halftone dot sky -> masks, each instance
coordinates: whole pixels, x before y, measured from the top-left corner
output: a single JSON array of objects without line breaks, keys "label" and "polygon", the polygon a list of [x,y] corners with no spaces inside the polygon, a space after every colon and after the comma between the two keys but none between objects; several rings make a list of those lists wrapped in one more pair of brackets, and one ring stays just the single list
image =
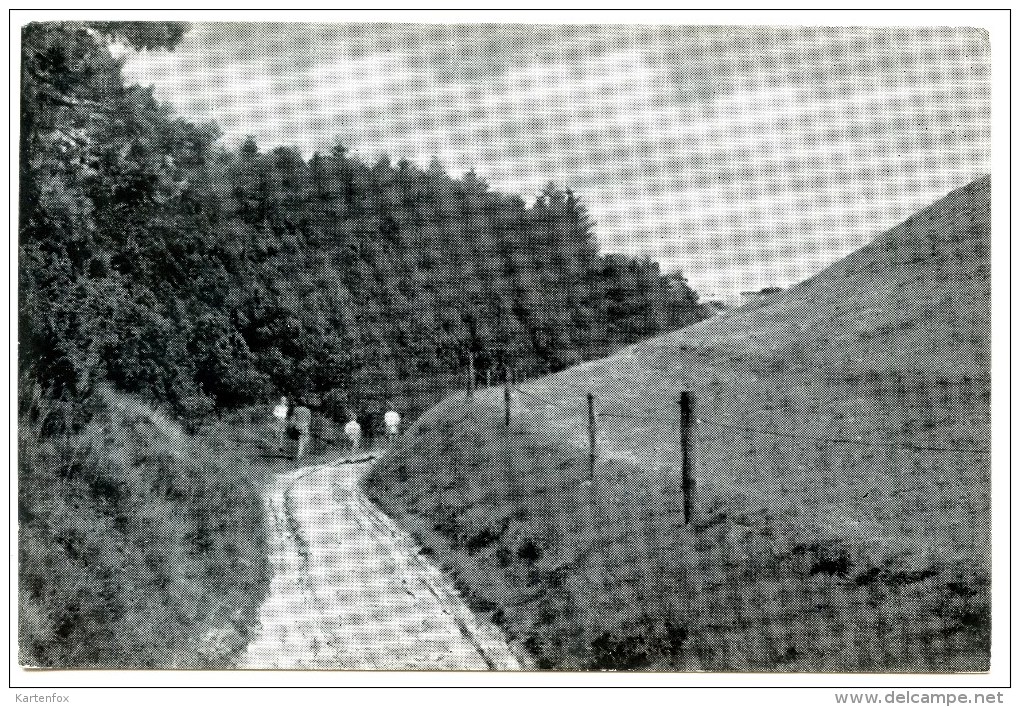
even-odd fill
[{"label": "halftone dot sky", "polygon": [[292,144],[308,155],[341,142],[370,163],[383,153],[427,165],[434,155],[456,176],[473,168],[494,188],[531,198],[550,180],[572,188],[589,208],[604,250],[650,255],[670,270],[681,269],[699,292],[730,298],[740,291],[795,283],[828,265],[951,190],[989,172],[990,68],[987,35],[971,28],[882,28],[325,24],[216,24],[195,24],[175,51],[126,52],[125,73],[131,81],[155,86],[156,95],[192,120],[217,122],[229,146],[252,134],[263,148]]}]

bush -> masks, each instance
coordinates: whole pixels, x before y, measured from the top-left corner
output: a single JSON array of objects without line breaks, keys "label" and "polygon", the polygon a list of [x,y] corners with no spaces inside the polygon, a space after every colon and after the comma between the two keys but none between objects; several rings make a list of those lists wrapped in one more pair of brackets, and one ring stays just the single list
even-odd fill
[{"label": "bush", "polygon": [[226,624],[242,631],[253,622],[267,590],[270,570],[263,517],[262,484],[249,464],[231,452],[232,445],[212,446],[183,432],[168,416],[126,397],[104,390],[90,403],[54,401],[31,385],[26,385],[19,422],[19,623],[20,661],[27,665],[82,668],[175,668],[220,667],[229,664],[230,656],[208,652],[205,636]]}]

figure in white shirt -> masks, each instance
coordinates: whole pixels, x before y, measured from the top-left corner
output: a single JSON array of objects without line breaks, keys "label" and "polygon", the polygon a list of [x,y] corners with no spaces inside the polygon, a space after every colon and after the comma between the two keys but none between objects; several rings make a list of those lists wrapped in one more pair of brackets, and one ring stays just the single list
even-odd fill
[{"label": "figure in white shirt", "polygon": [[287,399],[284,395],[273,409],[272,413],[274,420],[274,426],[277,432],[278,442],[278,451],[283,451],[287,427],[287,420],[289,412],[289,407]]},{"label": "figure in white shirt", "polygon": [[353,453],[358,451],[360,447],[362,429],[357,420],[356,415],[352,414],[349,421],[344,428],[344,432],[350,442],[350,451]]},{"label": "figure in white shirt", "polygon": [[395,410],[389,410],[384,415],[384,423],[386,428],[387,438],[387,443],[390,444],[399,433],[399,427],[401,420],[401,416]]}]

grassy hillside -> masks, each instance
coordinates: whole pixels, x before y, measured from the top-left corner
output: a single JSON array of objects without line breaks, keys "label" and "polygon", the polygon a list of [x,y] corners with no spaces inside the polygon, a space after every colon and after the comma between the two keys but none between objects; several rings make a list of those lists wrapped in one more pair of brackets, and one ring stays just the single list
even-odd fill
[{"label": "grassy hillside", "polygon": [[[501,390],[482,391],[470,405],[451,399],[421,418],[399,448],[366,482],[371,493],[449,567],[478,609],[487,610],[546,667],[634,669],[940,671],[985,669],[989,658],[989,458],[980,451],[989,445],[989,178],[952,193],[809,280],[746,307],[521,386],[511,428],[502,427]],[[683,525],[678,484],[678,399],[682,389],[695,394],[695,522]],[[599,417],[599,458],[593,482],[587,484],[584,395],[596,395]]]},{"label": "grassy hillside", "polygon": [[85,406],[60,403],[24,385],[19,430],[19,644],[21,664],[48,667],[97,668],[175,668],[226,667],[243,647],[268,587],[270,569],[261,498],[268,470],[276,461],[253,453],[270,439],[252,414],[209,423],[195,436],[184,433],[175,421],[132,398],[106,391]]}]

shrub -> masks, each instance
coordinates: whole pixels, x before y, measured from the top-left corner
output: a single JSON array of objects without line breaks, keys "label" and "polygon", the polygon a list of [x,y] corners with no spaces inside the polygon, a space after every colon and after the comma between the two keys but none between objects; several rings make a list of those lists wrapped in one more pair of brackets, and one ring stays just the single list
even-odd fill
[{"label": "shrub", "polygon": [[227,624],[242,628],[253,621],[269,583],[268,551],[263,523],[262,484],[249,464],[230,451],[237,445],[213,445],[184,433],[169,417],[130,398],[102,390],[91,402],[55,401],[30,384],[24,385],[19,423],[19,657],[23,664],[51,667],[98,668],[179,668],[214,667],[229,664],[230,655],[210,654],[204,645],[205,634]]}]

